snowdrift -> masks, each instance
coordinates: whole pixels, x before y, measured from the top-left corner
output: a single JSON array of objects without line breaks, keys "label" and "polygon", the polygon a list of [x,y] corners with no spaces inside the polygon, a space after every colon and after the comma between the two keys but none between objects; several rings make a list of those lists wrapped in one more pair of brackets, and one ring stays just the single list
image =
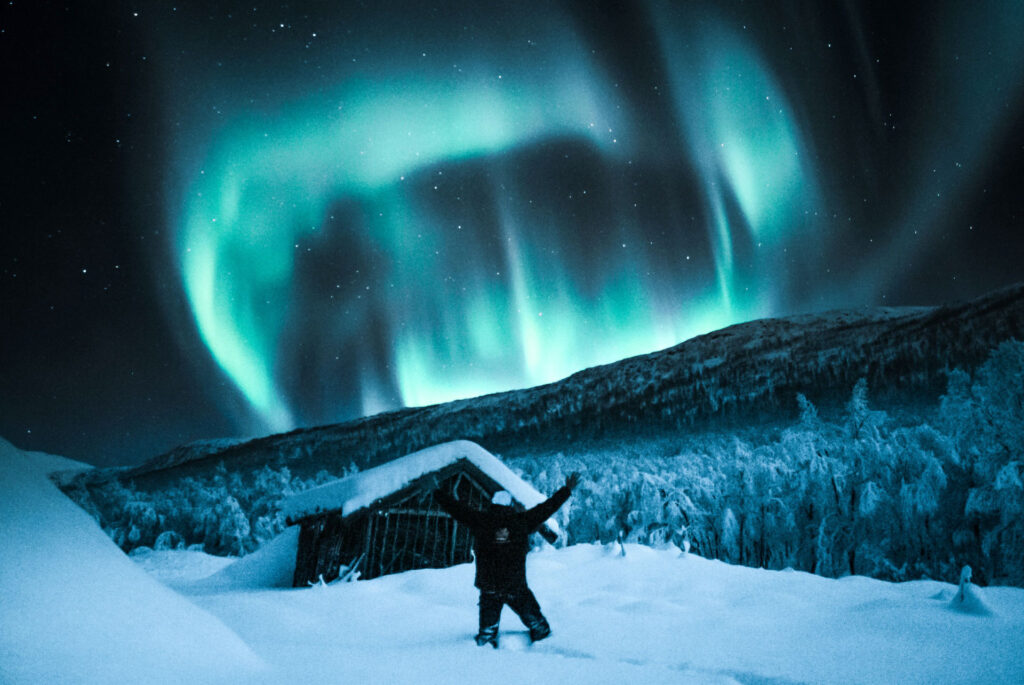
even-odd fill
[{"label": "snowdrift", "polygon": [[975,586],[925,581],[896,584],[860,577],[833,580],[795,571],[764,571],[712,561],[668,547],[581,545],[532,553],[527,560],[530,582],[555,632],[550,639],[529,647],[515,615],[504,612],[499,651],[474,645],[477,612],[472,565],[414,571],[367,581],[297,589],[273,589],[294,553],[294,534],[287,532],[256,553],[235,561],[192,551],[159,551],[126,558],[86,514],[57,492],[45,472],[70,465],[41,455],[23,453],[0,441],[0,521],[5,531],[0,551],[0,683],[251,683],[262,684],[332,682],[446,684],[470,677],[477,683],[744,683],[1024,683],[1024,589],[985,587],[983,613],[967,601],[982,597]]},{"label": "snowdrift", "polygon": [[245,674],[257,674],[263,667],[262,661],[225,624],[147,575],[117,548],[90,517],[62,494],[46,475],[51,471],[75,467],[74,462],[49,455],[21,452],[0,438],[0,527],[3,531],[0,570],[0,679],[5,683],[79,682],[88,683],[235,681]]}]

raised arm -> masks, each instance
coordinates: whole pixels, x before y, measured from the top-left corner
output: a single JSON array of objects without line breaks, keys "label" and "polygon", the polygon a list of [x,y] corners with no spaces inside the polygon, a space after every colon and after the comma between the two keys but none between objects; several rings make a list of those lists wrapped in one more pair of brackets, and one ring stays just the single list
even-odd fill
[{"label": "raised arm", "polygon": [[456,500],[449,494],[441,489],[435,489],[433,496],[439,505],[445,511],[453,518],[460,523],[471,526],[475,524],[479,517],[479,512],[464,505]]},{"label": "raised arm", "polygon": [[558,490],[547,500],[525,512],[526,521],[530,529],[538,528],[558,510],[568,499],[579,481],[579,474],[574,472],[567,478],[564,486]]}]

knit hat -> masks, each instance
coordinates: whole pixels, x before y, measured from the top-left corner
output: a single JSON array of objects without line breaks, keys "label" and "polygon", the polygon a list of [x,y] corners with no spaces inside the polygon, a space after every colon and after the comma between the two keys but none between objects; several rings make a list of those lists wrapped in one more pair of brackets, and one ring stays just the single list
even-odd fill
[{"label": "knit hat", "polygon": [[512,502],[512,496],[508,491],[500,490],[493,495],[492,500],[492,504],[502,506],[511,506]]}]

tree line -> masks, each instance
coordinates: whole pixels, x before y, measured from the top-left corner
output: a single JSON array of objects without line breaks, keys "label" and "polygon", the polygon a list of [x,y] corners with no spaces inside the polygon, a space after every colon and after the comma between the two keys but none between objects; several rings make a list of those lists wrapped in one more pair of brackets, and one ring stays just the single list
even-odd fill
[{"label": "tree line", "polygon": [[[553,492],[573,470],[583,473],[583,481],[569,505],[559,512],[568,543],[617,542],[686,546],[708,558],[772,569],[794,568],[832,577],[856,574],[897,581],[926,577],[954,581],[963,565],[971,564],[978,582],[1024,586],[1024,342],[1003,342],[974,373],[949,370],[947,389],[932,415],[922,418],[895,417],[871,406],[867,380],[857,382],[843,411],[825,420],[807,398],[798,395],[799,417],[783,427],[728,433],[650,437],[595,448],[592,442],[510,459],[508,464],[543,492]],[[194,547],[215,554],[241,555],[252,551],[284,529],[281,500],[294,493],[355,471],[354,465],[341,474],[322,471],[311,478],[298,478],[286,468],[263,467],[244,476],[221,467],[211,477],[190,477],[151,493],[114,481],[95,489],[85,502],[121,549]]]}]

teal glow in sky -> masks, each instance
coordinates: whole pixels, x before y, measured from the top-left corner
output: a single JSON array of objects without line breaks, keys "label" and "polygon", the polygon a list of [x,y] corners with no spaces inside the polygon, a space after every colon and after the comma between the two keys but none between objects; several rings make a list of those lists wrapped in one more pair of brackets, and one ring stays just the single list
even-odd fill
[{"label": "teal glow in sky", "polygon": [[[887,61],[905,52],[886,42],[873,46],[856,17],[780,15],[771,9],[652,3],[643,11],[617,13],[613,27],[566,5],[544,5],[528,13],[463,7],[457,21],[426,10],[369,13],[312,58],[319,38],[310,30],[298,60],[282,66],[253,43],[247,60],[209,81],[218,102],[212,122],[175,103],[194,119],[175,162],[184,190],[172,214],[182,282],[200,338],[252,411],[260,430],[278,430],[556,381],[580,369],[660,349],[732,323],[811,309],[885,302],[887,284],[903,279],[902,265],[920,268],[931,245],[950,236],[930,229],[958,210],[954,202],[992,155],[987,142],[1005,131],[1021,90],[1020,12],[942,10],[935,19],[935,44],[923,40],[910,52],[928,57],[919,70],[957,88],[919,80],[917,108],[902,106],[905,87]],[[964,58],[944,52],[952,43],[962,47]],[[936,105],[955,117],[932,117]]]},{"label": "teal glow in sky", "polygon": [[[809,222],[804,218],[820,209],[815,183],[815,172],[785,94],[756,51],[737,33],[712,20],[689,26],[667,15],[658,18],[665,57],[673,67],[669,71],[677,118],[682,124],[682,138],[679,142],[698,170],[709,220],[718,284],[719,306],[731,313],[737,297],[736,321],[768,315],[778,310],[775,290],[764,285],[772,280],[772,270],[784,268],[781,258],[784,248],[796,239],[808,239],[801,229]],[[757,254],[743,269],[734,248],[739,242],[749,243]]]},{"label": "teal glow in sky", "polygon": [[924,12],[909,3],[726,2],[722,0],[511,3],[183,1],[145,5],[25,2],[10,5],[4,34],[11,58],[6,129],[10,173],[3,205],[7,329],[0,429],[35,449],[104,464],[132,462],[196,439],[331,423],[385,410],[547,382],[591,365],[661,348],[732,322],[847,307],[938,305],[971,299],[1024,279],[1024,3],[1014,0],[973,3],[937,0]]},{"label": "teal glow in sky", "polygon": [[[620,171],[634,165],[643,122],[581,47],[569,40],[512,69],[478,64],[470,77],[397,70],[381,79],[343,79],[334,91],[282,102],[274,113],[240,113],[220,130],[198,168],[185,196],[178,242],[183,282],[199,331],[211,354],[269,430],[285,430],[308,418],[295,409],[289,370],[318,361],[287,362],[285,357],[350,358],[343,378],[332,378],[334,392],[359,396],[358,414],[427,404],[553,381],[586,367],[668,347],[693,335],[770,312],[772,302],[757,286],[769,257],[780,253],[798,216],[814,202],[799,135],[783,94],[753,48],[722,27],[696,43],[670,31],[661,36],[680,130],[665,132],[663,143],[693,160],[703,188],[702,201],[681,209],[691,220],[659,213],[656,226],[637,209]],[[544,156],[557,146],[588,156],[586,178],[599,182],[552,199],[534,185],[545,180],[505,170],[493,160],[512,154]],[[303,267],[308,252],[327,249],[373,253],[375,266],[340,263]],[[467,198],[447,180],[462,164],[485,173]],[[599,226],[574,219],[573,204],[590,202],[599,195]],[[741,264],[733,246],[740,231],[760,255]],[[312,321],[328,338],[294,345]],[[467,211],[435,207],[432,191],[451,205],[477,203]],[[714,268],[697,268],[695,259],[710,244]],[[357,207],[348,224],[335,220],[339,206]],[[340,408],[321,419],[345,418]]]}]

